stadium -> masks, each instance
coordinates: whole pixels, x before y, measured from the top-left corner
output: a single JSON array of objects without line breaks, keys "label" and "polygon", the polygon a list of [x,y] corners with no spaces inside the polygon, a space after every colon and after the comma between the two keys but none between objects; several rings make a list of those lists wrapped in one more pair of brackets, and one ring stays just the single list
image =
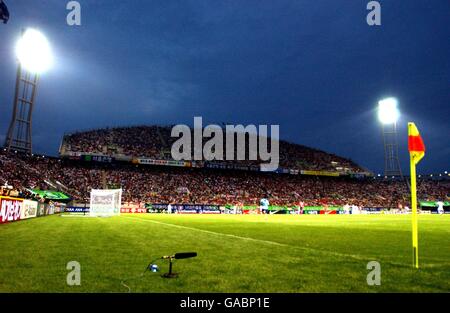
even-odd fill
[{"label": "stadium", "polygon": [[[23,4],[7,5],[0,0],[0,18],[15,28],[0,28],[7,44],[18,38],[15,64],[7,51],[0,50],[1,79],[9,82],[17,69],[14,91],[5,84],[0,86],[0,100],[5,103],[6,94],[15,100],[0,114],[4,144],[0,151],[0,293],[284,293],[448,293],[450,289],[450,174],[448,170],[448,122],[445,113],[449,93],[439,93],[448,81],[441,77],[423,88],[435,95],[434,111],[418,104],[425,91],[416,91],[422,77],[400,73],[387,60],[383,67],[392,69],[392,77],[382,72],[376,84],[364,75],[365,62],[356,69],[339,59],[355,47],[343,39],[352,49],[342,48],[330,65],[326,60],[334,54],[335,39],[326,39],[327,30],[302,33],[318,49],[304,55],[284,32],[254,27],[275,21],[290,31],[298,20],[286,7],[273,4],[253,16],[253,7],[248,7],[245,16],[234,17],[239,8],[221,10],[203,7],[180,13],[178,9],[156,6],[154,42],[146,46],[148,19],[141,16],[132,28],[115,29],[114,37],[103,24],[77,32],[65,31],[67,42],[59,32],[59,58],[54,63],[61,68],[51,73],[50,44],[41,31],[28,27],[18,36],[19,23],[12,18],[15,12],[26,12]],[[181,159],[174,156],[177,124],[203,114],[214,122],[214,130],[181,124],[188,135],[183,137],[189,152]],[[253,133],[241,121],[280,127],[281,136]],[[363,58],[383,36],[370,34],[377,40],[357,41],[358,52],[345,62]],[[104,18],[99,7],[91,6],[88,17]],[[276,170],[266,169],[267,155],[276,159]],[[111,20],[120,21],[124,9],[114,8]],[[20,22],[42,20],[29,12]],[[227,119],[244,131],[230,133],[231,122],[216,122]],[[296,76],[290,66],[296,65],[308,76]],[[381,90],[374,98],[366,96],[374,85]],[[130,39],[139,41],[134,52],[128,47]],[[311,82],[311,87],[297,87],[297,82]],[[67,43],[85,38],[80,47]],[[396,99],[389,90],[397,90],[402,98]],[[215,36],[206,35],[211,27],[218,32]],[[424,171],[419,161],[430,159]],[[138,17],[145,10],[131,9]],[[409,98],[401,90],[415,91]],[[277,44],[267,44],[266,34]],[[254,48],[253,31],[259,40]],[[401,69],[411,69],[409,60]],[[48,3],[36,6],[48,10]],[[227,25],[220,33],[217,25]],[[311,61],[304,64],[299,55]],[[111,40],[99,43],[99,37]],[[47,31],[57,28],[47,24]],[[298,105],[304,98],[308,105]],[[223,154],[226,158],[209,157]]]},{"label": "stadium", "polygon": [[[46,268],[39,265],[40,259],[57,257],[57,262],[75,260],[88,267],[77,292],[171,292],[236,292],[373,291],[366,281],[366,264],[372,260],[382,262],[386,280],[376,291],[448,291],[448,251],[440,248],[445,242],[449,215],[438,214],[437,202],[444,201],[444,212],[450,212],[449,194],[450,180],[448,176],[422,177],[418,182],[423,267],[419,273],[413,273],[410,264],[409,222],[410,214],[410,192],[404,179],[375,176],[350,160],[318,150],[280,141],[281,169],[275,173],[260,172],[256,161],[216,162],[200,161],[194,162],[170,160],[170,127],[154,126],[140,126],[93,130],[65,135],[60,145],[60,158],[3,151],[1,155],[2,204],[9,199],[23,203],[21,214],[15,214],[2,205],[2,233],[6,247],[22,246],[20,254],[5,255],[10,265],[2,269],[2,291],[43,291],[44,286],[55,292],[70,290],[64,281],[53,280],[66,268],[56,268],[40,278]],[[177,268],[184,274],[175,285],[166,285],[157,274],[121,284],[125,280],[145,267],[148,260],[180,250],[196,250],[199,256],[191,261],[177,264]],[[90,220],[91,190],[122,190],[120,212],[108,219]],[[17,280],[22,268],[14,263],[33,268],[31,279]],[[39,257],[34,256],[36,241],[43,235],[48,246],[39,251]],[[266,211],[261,210],[260,199],[269,200]],[[18,231],[24,234],[18,238],[9,237]],[[239,259],[248,259],[252,262],[235,262]],[[35,219],[26,219],[34,216],[43,216]],[[21,261],[23,252],[27,261]],[[148,138],[144,142],[135,138]]]}]

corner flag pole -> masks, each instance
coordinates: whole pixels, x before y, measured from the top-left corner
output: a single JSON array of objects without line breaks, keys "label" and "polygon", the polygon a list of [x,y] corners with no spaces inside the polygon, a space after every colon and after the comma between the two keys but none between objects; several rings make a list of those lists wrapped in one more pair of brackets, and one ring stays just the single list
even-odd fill
[{"label": "corner flag pole", "polygon": [[417,210],[417,205],[416,182],[416,166],[414,158],[414,155],[410,155],[410,166],[411,188],[411,195],[412,217],[412,236],[413,258],[413,265],[415,268],[419,268],[418,257],[418,233]]},{"label": "corner flag pole", "polygon": [[416,180],[416,166],[419,161],[424,157],[425,151],[425,146],[422,139],[420,134],[416,126],[413,122],[408,122],[408,148],[410,155],[410,166],[411,188],[411,196],[412,218],[412,235],[413,257],[413,266],[418,269],[419,268],[418,255],[418,228],[417,205]]}]

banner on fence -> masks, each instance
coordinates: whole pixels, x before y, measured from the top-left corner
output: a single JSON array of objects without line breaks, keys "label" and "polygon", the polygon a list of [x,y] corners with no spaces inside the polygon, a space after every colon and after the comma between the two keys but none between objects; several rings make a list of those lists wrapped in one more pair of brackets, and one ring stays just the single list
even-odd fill
[{"label": "banner on fence", "polygon": [[37,216],[37,211],[38,205],[37,201],[34,201],[25,199],[24,201],[23,199],[23,204],[21,212],[21,219],[25,219],[32,218]]},{"label": "banner on fence", "polygon": [[0,223],[4,223],[17,221],[20,220],[21,216],[21,212],[23,207],[23,199],[14,198],[8,197],[0,197]]},{"label": "banner on fence", "polygon": [[[219,214],[221,213],[220,209],[218,205],[204,205],[182,204],[172,204],[172,213],[196,214]],[[145,204],[145,208],[146,208],[148,213],[158,213],[163,212],[168,210],[168,204]]]},{"label": "banner on fence", "polygon": [[121,208],[121,213],[147,213],[147,209],[145,208]]},{"label": "banner on fence", "polygon": [[55,205],[52,203],[47,203],[49,204],[45,204],[45,211],[44,215],[53,215],[55,212]]},{"label": "banner on fence", "polygon": [[106,155],[96,154],[88,154],[82,156],[82,160],[89,162],[109,163],[112,163],[114,160],[114,158],[110,156]]},{"label": "banner on fence", "polygon": [[337,172],[322,171],[310,170],[302,170],[299,172],[303,175],[323,176],[328,176],[337,177],[341,175]]},{"label": "banner on fence", "polygon": [[190,167],[191,163],[188,161],[165,160],[161,160],[145,158],[140,158],[132,160],[134,161],[132,162],[136,164],[149,165],[172,166],[177,167]]},{"label": "banner on fence", "polygon": [[73,213],[88,213],[89,211],[89,207],[88,207],[70,206],[65,208],[64,212]]}]

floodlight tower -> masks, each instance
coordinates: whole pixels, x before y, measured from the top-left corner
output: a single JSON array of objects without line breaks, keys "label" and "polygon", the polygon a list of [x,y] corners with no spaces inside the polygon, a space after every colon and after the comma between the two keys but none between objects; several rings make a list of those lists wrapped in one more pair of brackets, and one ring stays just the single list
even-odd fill
[{"label": "floodlight tower", "polygon": [[9,151],[13,150],[31,154],[32,152],[32,114],[36,96],[37,86],[40,74],[44,72],[50,67],[52,60],[49,44],[44,35],[38,31],[30,28],[22,31],[21,37],[18,41],[16,47],[16,52],[18,63],[12,118],[8,130],[4,146]]},{"label": "floodlight tower", "polygon": [[378,104],[378,118],[382,125],[384,147],[385,161],[385,168],[384,172],[385,176],[402,176],[398,154],[397,127],[397,122],[399,118],[400,114],[397,105],[398,101],[394,98],[388,98],[381,100]]}]

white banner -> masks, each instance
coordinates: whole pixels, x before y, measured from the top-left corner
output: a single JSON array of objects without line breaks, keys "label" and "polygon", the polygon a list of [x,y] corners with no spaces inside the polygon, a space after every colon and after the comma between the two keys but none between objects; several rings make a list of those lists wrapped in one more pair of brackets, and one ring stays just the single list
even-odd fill
[{"label": "white banner", "polygon": [[21,219],[25,219],[32,218],[37,216],[37,211],[38,205],[37,201],[35,201],[24,199],[26,200],[23,200],[21,215]]}]

